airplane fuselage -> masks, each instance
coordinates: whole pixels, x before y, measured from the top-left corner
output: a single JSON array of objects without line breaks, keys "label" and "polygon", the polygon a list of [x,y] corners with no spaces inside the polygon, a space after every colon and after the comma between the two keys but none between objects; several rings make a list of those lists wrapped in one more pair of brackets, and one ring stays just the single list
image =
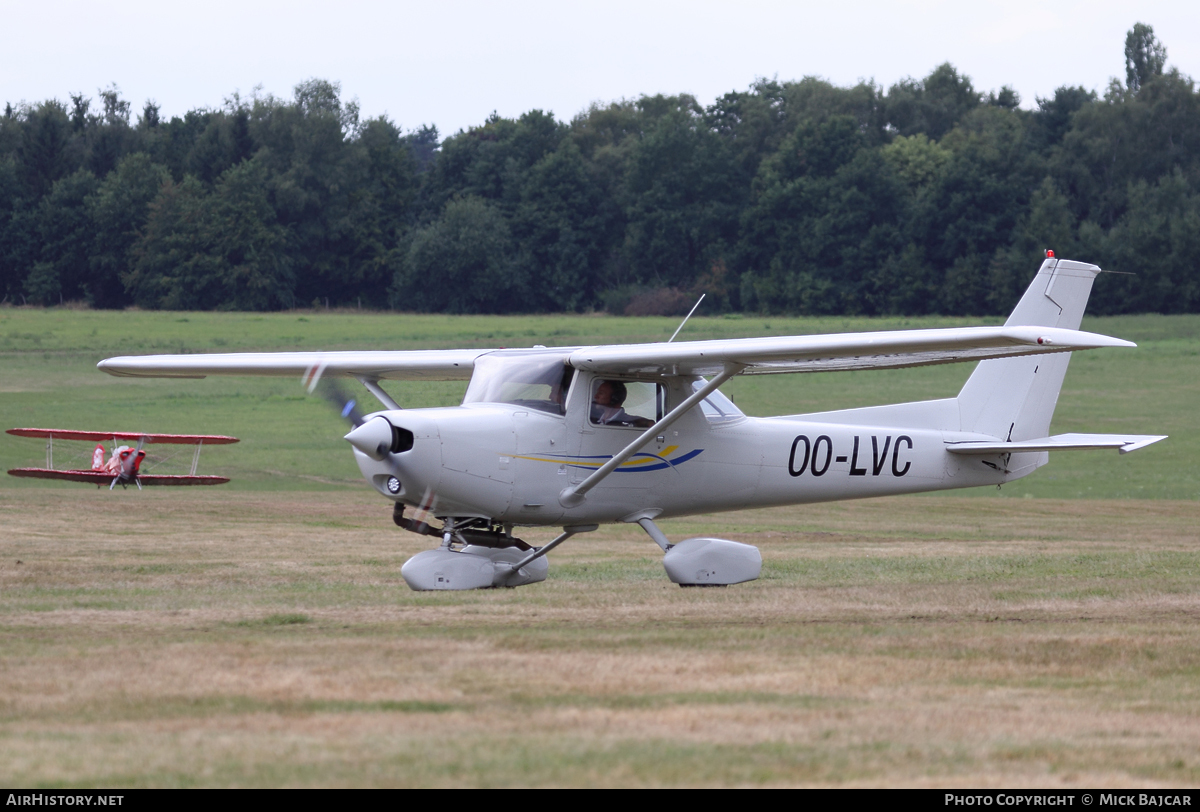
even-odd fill
[{"label": "airplane fuselage", "polygon": [[509,404],[473,404],[460,407],[378,412],[390,422],[413,432],[412,449],[377,462],[356,449],[354,454],[365,477],[381,494],[414,507],[437,500],[431,509],[438,515],[475,516],[516,525],[552,525],[620,522],[645,514],[664,518],[712,512],[1000,484],[1033,471],[1046,456],[1038,453],[992,457],[965,457],[947,452],[948,432],[919,428],[828,423],[799,416],[780,418],[739,417],[712,422],[697,408],[659,435],[590,492],[582,503],[571,507],[558,498],[561,491],[581,481],[642,433],[635,427],[592,426],[570,411],[561,416]]},{"label": "airplane fuselage", "polygon": [[[107,359],[100,368],[119,376],[298,375],[311,392],[324,375],[354,377],[387,408],[362,418],[350,400],[342,410],[354,427],[346,437],[369,484],[395,503],[421,509],[419,519],[393,509],[393,521],[402,528],[441,538],[441,547],[411,557],[401,572],[412,589],[468,589],[529,584],[546,578],[546,555],[569,538],[605,523],[636,522],[662,550],[669,579],[682,585],[727,585],[757,579],[763,562],[756,547],[731,540],[701,537],[671,543],[653,521],[692,514],[1003,484],[1046,464],[1050,450],[1108,448],[1127,453],[1165,438],[1156,435],[1048,433],[1072,351],[1134,344],[1078,330],[1098,267],[1048,256],[1003,326],[553,348],[157,356]],[[951,398],[773,418],[748,418],[718,390],[736,375],[842,371],[909,367],[962,361],[979,361],[958,395]],[[468,380],[462,406],[404,411],[379,384],[386,380]],[[534,551],[511,535],[511,526],[562,526],[562,534]]]}]

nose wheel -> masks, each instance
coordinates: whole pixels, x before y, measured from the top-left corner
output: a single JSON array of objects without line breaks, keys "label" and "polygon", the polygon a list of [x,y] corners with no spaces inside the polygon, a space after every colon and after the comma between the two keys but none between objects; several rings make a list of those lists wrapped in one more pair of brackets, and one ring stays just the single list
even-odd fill
[{"label": "nose wheel", "polygon": [[511,525],[498,526],[476,518],[445,518],[440,529],[423,522],[405,517],[403,505],[396,503],[392,520],[401,528],[424,535],[442,538],[442,542],[438,549],[425,551],[414,556],[403,565],[401,573],[409,587],[416,591],[487,589],[499,587],[516,587],[545,580],[548,572],[547,553],[575,534],[596,529],[597,525],[566,527],[556,539],[542,547],[533,547],[511,534]]}]

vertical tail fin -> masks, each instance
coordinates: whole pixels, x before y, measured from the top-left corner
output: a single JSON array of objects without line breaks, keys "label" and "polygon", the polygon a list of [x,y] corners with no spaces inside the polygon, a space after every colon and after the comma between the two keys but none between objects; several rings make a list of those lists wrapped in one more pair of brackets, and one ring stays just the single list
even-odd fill
[{"label": "vertical tail fin", "polygon": [[[1040,438],[1048,436],[1050,423],[1071,355],[1065,352],[1049,355],[985,360],[979,364],[957,397],[962,431],[975,432],[1013,441]],[[1097,266],[1068,260],[1046,259],[1029,287],[1006,322],[1006,326],[1042,326],[1078,329],[1096,276],[1102,270]]]}]

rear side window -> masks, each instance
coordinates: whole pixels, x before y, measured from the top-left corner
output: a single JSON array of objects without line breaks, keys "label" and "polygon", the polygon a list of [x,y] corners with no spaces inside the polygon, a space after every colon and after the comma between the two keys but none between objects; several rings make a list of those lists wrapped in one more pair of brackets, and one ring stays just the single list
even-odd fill
[{"label": "rear side window", "polygon": [[[730,399],[717,390],[713,392],[699,404],[703,414],[710,423],[718,423],[741,419],[745,415],[733,403]],[[693,391],[699,391],[708,382],[699,377],[693,384]]]}]

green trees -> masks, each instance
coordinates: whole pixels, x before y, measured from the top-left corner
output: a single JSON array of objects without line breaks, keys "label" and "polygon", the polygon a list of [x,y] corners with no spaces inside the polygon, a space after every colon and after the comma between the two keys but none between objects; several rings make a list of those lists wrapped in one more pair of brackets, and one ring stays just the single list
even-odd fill
[{"label": "green trees", "polygon": [[609,218],[601,191],[591,175],[578,147],[569,139],[563,139],[553,151],[544,155],[530,169],[512,220],[522,275],[529,279],[528,303],[538,310],[573,311],[593,303],[606,285],[603,276],[606,240],[609,235]]},{"label": "green trees", "polygon": [[131,302],[125,284],[136,257],[136,245],[148,219],[151,205],[170,181],[170,176],[165,168],[152,162],[146,153],[134,153],[123,160],[100,184],[88,201],[89,214],[94,230],[94,240],[89,263],[90,271],[84,286],[89,301],[96,307],[119,307]]},{"label": "green trees", "polygon": [[48,193],[56,181],[70,173],[77,163],[69,153],[71,145],[71,127],[64,105],[52,99],[27,112],[19,133],[14,156],[23,186],[23,191],[28,199],[38,200]]},{"label": "green trees", "polygon": [[975,91],[969,78],[959,75],[955,68],[948,63],[944,63],[922,80],[905,79],[893,86],[884,101],[884,114],[888,122],[902,135],[925,134],[932,138],[939,139],[950,131],[963,117],[981,104],[981,95]]},{"label": "green trees", "polygon": [[635,280],[658,286],[687,286],[712,264],[736,238],[736,204],[739,197],[724,142],[705,123],[701,110],[690,97],[658,98],[642,100],[651,118],[644,135],[631,150],[624,177],[623,204],[625,225],[624,260]]},{"label": "green trees", "polygon": [[1152,27],[1138,22],[1127,34],[1124,53],[1126,65],[1127,87],[1135,92],[1154,78],[1162,74],[1166,58],[1166,48],[1155,38]]},{"label": "green trees", "polygon": [[[534,110],[513,121],[494,116],[482,126],[447,139],[421,185],[420,222],[392,286],[395,306],[455,312],[502,312],[506,310],[575,310],[595,303],[609,230],[611,206],[579,146],[569,138],[568,129],[548,114]],[[451,246],[455,239],[477,239],[479,247]],[[460,285],[473,279],[479,291],[464,290]],[[436,290],[422,289],[432,282]]]},{"label": "green trees", "polygon": [[0,301],[45,303],[83,299],[96,306],[268,309],[323,304],[463,312],[580,311],[598,307],[668,313],[706,291],[708,309],[815,313],[997,313],[1011,308],[1046,248],[1135,274],[1100,277],[1092,312],[1199,310],[1200,96],[1192,80],[1166,64],[1166,48],[1139,22],[1125,38],[1126,77],[1100,96],[1082,87],[1061,87],[1027,111],[1009,86],[983,92],[948,63],[885,88],[866,82],[841,88],[819,78],[760,79],[705,106],[689,95],[658,95],[593,105],[566,123],[539,109],[511,119],[497,116],[443,139],[431,124],[405,130],[385,117],[365,120],[337,83],[315,78],[299,84],[289,99],[255,93],[164,121],[152,100],[137,115],[116,88],[6,109],[0,120]]},{"label": "green trees", "polygon": [[821,123],[806,122],[784,141],[778,153],[763,162],[755,182],[755,198],[743,218],[738,264],[746,269],[741,288],[743,306],[760,310],[810,313],[877,312],[880,302],[872,274],[889,255],[901,250],[901,184],[880,151],[870,149],[856,121],[848,116],[834,116]]},{"label": "green trees", "polygon": [[222,174],[210,192],[199,179],[189,175],[179,183],[163,184],[150,208],[144,230],[134,249],[134,268],[122,279],[134,302],[146,308],[265,310],[293,306],[294,285],[285,229],[278,223],[267,197],[265,166],[255,160],[241,162]]},{"label": "green trees", "polygon": [[87,206],[98,185],[96,178],[88,169],[81,169],[55,183],[49,194],[43,197],[36,212],[36,232],[40,246],[38,260],[32,267],[24,283],[25,290],[31,300],[46,305],[83,298],[86,291],[93,234]]},{"label": "green trees", "polygon": [[399,309],[454,313],[484,313],[521,312],[528,309],[523,299],[527,283],[513,259],[513,243],[506,220],[496,205],[475,195],[450,200],[437,220],[415,232],[401,271],[396,276],[394,301]]}]

